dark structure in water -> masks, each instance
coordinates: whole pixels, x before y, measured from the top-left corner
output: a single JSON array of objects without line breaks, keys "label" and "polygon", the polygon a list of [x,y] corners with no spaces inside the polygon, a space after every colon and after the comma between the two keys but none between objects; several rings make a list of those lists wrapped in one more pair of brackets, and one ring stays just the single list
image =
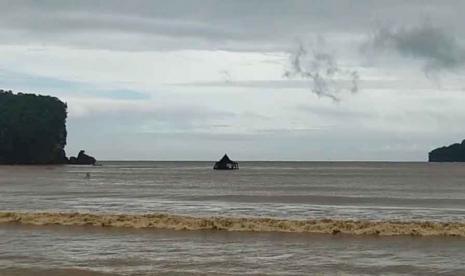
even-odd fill
[{"label": "dark structure in water", "polygon": [[96,161],[97,160],[93,157],[86,154],[84,150],[81,150],[78,155],[77,157],[70,157],[69,162],[69,164],[86,165],[95,165]]},{"label": "dark structure in water", "polygon": [[462,143],[456,143],[448,146],[442,147],[435,149],[430,152],[429,153],[429,162],[465,162],[465,140],[463,140]]},{"label": "dark structure in water", "polygon": [[15,94],[11,91],[0,90],[0,164],[64,164],[68,162],[64,150],[67,134],[66,129],[67,105],[55,97],[19,93]]},{"label": "dark structure in water", "polygon": [[225,154],[220,161],[216,162],[214,166],[214,169],[217,170],[232,170],[239,169],[239,167],[238,162],[233,161]]}]

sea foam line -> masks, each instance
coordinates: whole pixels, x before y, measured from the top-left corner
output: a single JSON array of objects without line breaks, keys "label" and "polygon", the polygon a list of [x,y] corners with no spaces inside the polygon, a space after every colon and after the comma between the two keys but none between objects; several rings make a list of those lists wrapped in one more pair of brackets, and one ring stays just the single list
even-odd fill
[{"label": "sea foam line", "polygon": [[385,221],[355,220],[321,219],[291,220],[272,218],[252,218],[246,217],[242,218],[228,217],[196,217],[166,214],[116,214],[94,213],[33,212],[0,211],[0,223],[16,223],[34,225],[55,225],[82,226],[86,225],[104,227],[148,228],[176,230],[212,230],[235,231],[270,232],[316,233],[331,234],[376,235],[390,236],[399,235],[430,236],[454,236],[465,237],[465,223],[451,222],[409,221]]}]

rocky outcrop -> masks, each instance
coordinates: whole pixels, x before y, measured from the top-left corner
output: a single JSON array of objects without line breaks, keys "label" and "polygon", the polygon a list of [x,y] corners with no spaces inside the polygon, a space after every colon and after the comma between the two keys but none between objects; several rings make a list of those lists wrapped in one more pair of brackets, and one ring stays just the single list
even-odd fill
[{"label": "rocky outcrop", "polygon": [[54,164],[90,164],[94,165],[97,161],[93,156],[86,155],[84,151],[79,152],[78,157],[72,157],[68,160],[64,149],[66,145],[67,132],[66,129],[67,105],[59,99],[55,97],[22,93],[15,93],[0,89],[0,165],[6,164],[11,165],[19,165],[26,164],[31,165]]},{"label": "rocky outcrop", "polygon": [[78,155],[77,157],[70,157],[69,162],[69,164],[84,165],[95,165],[96,163],[96,159],[93,157],[84,153],[86,152],[83,150],[81,150]]},{"label": "rocky outcrop", "polygon": [[66,158],[64,149],[67,135],[66,129],[67,105],[56,97],[21,93],[14,93],[11,91],[0,90],[0,164],[26,164],[30,165],[49,164],[65,164],[69,161]]},{"label": "rocky outcrop", "polygon": [[232,170],[239,169],[238,163],[234,161],[233,161],[225,154],[221,160],[215,163],[214,168],[216,170]]},{"label": "rocky outcrop", "polygon": [[465,162],[465,140],[463,140],[462,143],[456,143],[448,146],[437,148],[429,152],[429,162]]}]

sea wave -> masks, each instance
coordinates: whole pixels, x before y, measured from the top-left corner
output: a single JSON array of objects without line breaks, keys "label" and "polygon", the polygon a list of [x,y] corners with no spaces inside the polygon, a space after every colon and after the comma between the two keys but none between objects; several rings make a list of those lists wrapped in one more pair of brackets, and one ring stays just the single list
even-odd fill
[{"label": "sea wave", "polygon": [[196,217],[166,214],[124,214],[90,213],[38,212],[28,212],[0,211],[0,223],[16,223],[34,225],[53,225],[82,226],[86,225],[104,227],[146,228],[176,230],[212,230],[235,231],[270,232],[312,233],[331,234],[376,235],[390,236],[401,235],[426,236],[452,236],[465,237],[465,223],[451,222],[411,221],[393,221],[348,220],[328,219],[316,219],[298,220],[273,218],[233,217]]}]

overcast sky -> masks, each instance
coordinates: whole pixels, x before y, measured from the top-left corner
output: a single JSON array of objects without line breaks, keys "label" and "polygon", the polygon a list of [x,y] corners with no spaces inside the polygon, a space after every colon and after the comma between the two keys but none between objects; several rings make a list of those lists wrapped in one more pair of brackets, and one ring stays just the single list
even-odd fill
[{"label": "overcast sky", "polygon": [[465,102],[465,15],[465,1],[280,1],[266,0],[196,1],[80,1],[0,0],[0,88],[58,96],[68,103],[68,156],[82,149],[102,160],[215,160],[226,152],[236,160],[362,160],[425,161],[431,148],[464,140]]}]

